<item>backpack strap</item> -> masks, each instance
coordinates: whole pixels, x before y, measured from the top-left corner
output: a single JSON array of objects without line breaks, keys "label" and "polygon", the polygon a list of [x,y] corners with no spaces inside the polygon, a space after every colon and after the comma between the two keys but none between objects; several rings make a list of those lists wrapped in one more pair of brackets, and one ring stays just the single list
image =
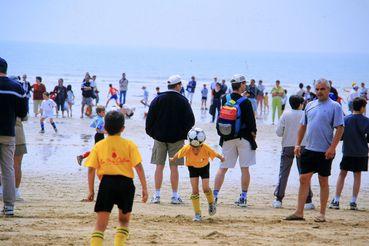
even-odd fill
[{"label": "backpack strap", "polygon": [[244,101],[247,99],[248,98],[246,98],[242,96],[242,97],[237,100],[236,103],[238,105],[239,105]]}]

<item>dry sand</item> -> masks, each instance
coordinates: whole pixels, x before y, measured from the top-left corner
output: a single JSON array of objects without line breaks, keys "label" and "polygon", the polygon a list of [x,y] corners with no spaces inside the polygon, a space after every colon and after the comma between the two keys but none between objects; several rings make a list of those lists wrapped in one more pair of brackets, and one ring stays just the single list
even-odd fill
[{"label": "dry sand", "polygon": [[[260,244],[265,245],[300,244],[369,245],[369,180],[367,172],[362,177],[362,188],[358,202],[361,211],[351,211],[347,209],[351,191],[352,177],[348,176],[342,199],[343,210],[327,210],[327,223],[316,223],[312,221],[318,210],[305,212],[306,222],[287,222],[282,219],[294,211],[298,187],[298,175],[295,166],[292,170],[283,209],[273,209],[270,204],[274,198],[273,193],[278,174],[280,153],[280,139],[275,135],[273,125],[258,124],[258,136],[257,165],[251,168],[251,183],[249,191],[249,208],[236,208],[233,204],[239,193],[240,180],[239,169],[235,168],[227,174],[225,183],[220,193],[219,204],[217,214],[212,217],[207,216],[207,209],[204,195],[201,194],[204,221],[200,223],[192,222],[193,213],[189,196],[191,191],[186,167],[180,168],[180,192],[186,204],[178,206],[169,204],[170,196],[169,173],[166,169],[161,205],[142,204],[140,200],[141,188],[139,182],[135,180],[137,190],[130,230],[129,245],[159,244],[164,245],[251,245]],[[38,120],[32,117],[25,125],[29,153],[24,158],[21,189],[25,202],[16,203],[15,218],[0,218],[0,245],[87,245],[95,220],[93,209],[94,203],[80,202],[87,194],[87,184],[86,169],[78,166],[75,160],[76,155],[90,148],[93,143],[93,129],[88,127],[89,120],[76,118],[70,119],[57,119],[59,134],[53,133],[50,126],[46,124],[46,132],[43,136],[38,133],[39,129]],[[153,141],[145,134],[141,108],[134,118],[128,121],[124,137],[134,140],[138,144],[143,157],[150,193],[153,189],[154,166],[149,163]],[[209,144],[216,148],[218,139],[213,125],[209,123],[208,114],[202,116],[196,111],[199,124],[207,132]],[[117,224],[117,209],[114,208],[108,229],[105,234],[105,245],[113,245],[114,228]],[[338,154],[334,162],[333,174],[330,180],[332,197],[339,167],[341,145],[337,150]],[[313,181],[314,203],[318,205],[319,187],[315,176]],[[211,169],[211,184],[219,163],[215,161]]]}]

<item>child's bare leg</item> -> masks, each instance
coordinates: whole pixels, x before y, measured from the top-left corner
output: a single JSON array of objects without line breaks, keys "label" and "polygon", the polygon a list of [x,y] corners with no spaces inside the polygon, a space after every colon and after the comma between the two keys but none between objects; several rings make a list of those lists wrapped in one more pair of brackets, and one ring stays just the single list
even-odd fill
[{"label": "child's bare leg", "polygon": [[192,195],[198,195],[199,193],[199,178],[197,177],[195,178],[190,178],[192,190]]},{"label": "child's bare leg", "polygon": [[119,210],[118,218],[119,222],[119,227],[117,227],[117,229],[114,241],[114,245],[125,245],[125,243],[129,235],[129,231],[128,227],[131,213],[130,212],[126,213],[122,213],[124,212],[120,209]]},{"label": "child's bare leg", "polygon": [[202,186],[204,193],[209,193],[207,192],[211,191],[209,185],[209,180],[208,178],[206,179],[202,179]]},{"label": "child's bare leg", "polygon": [[344,182],[347,174],[347,171],[343,170],[341,170],[339,176],[337,180],[336,188],[336,192],[335,194],[336,198],[340,197],[344,186]]},{"label": "child's bare leg", "polygon": [[354,177],[353,190],[353,194],[352,195],[354,199],[355,197],[355,201],[358,196],[360,190],[361,180],[361,172],[354,172]]},{"label": "child's bare leg", "polygon": [[109,219],[110,215],[110,212],[97,212],[97,218],[95,226],[95,231],[105,232],[103,231],[105,231],[108,224]]}]

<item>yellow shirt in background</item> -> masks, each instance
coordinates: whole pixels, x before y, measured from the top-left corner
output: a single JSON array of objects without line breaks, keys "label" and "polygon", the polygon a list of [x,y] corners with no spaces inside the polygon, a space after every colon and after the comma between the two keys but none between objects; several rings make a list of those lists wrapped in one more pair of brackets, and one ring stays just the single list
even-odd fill
[{"label": "yellow shirt in background", "polygon": [[134,177],[133,167],[134,167],[142,162],[142,158],[135,143],[129,140],[121,138],[122,137],[116,135],[114,136],[109,136],[105,139],[97,143],[93,148],[85,164],[86,167],[91,167],[95,168],[100,179],[104,175],[122,175],[130,178]]},{"label": "yellow shirt in background", "polygon": [[185,157],[186,161],[185,162],[186,166],[192,166],[198,168],[200,168],[206,166],[209,162],[209,157],[212,161],[217,155],[217,152],[213,150],[210,146],[206,144],[202,144],[201,148],[198,154],[196,156],[194,153],[191,149],[191,146],[188,144],[184,146],[178,151],[178,158],[182,158]]}]

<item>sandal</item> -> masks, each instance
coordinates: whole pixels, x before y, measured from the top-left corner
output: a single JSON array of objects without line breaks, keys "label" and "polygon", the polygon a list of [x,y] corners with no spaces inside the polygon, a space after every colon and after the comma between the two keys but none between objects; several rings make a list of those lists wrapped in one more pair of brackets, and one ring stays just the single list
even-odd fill
[{"label": "sandal", "polygon": [[327,221],[326,220],[324,216],[320,215],[321,216],[318,216],[314,218],[314,222],[322,223]]},{"label": "sandal", "polygon": [[301,221],[306,220],[302,217],[298,216],[294,214],[288,216],[283,220],[294,221]]}]

